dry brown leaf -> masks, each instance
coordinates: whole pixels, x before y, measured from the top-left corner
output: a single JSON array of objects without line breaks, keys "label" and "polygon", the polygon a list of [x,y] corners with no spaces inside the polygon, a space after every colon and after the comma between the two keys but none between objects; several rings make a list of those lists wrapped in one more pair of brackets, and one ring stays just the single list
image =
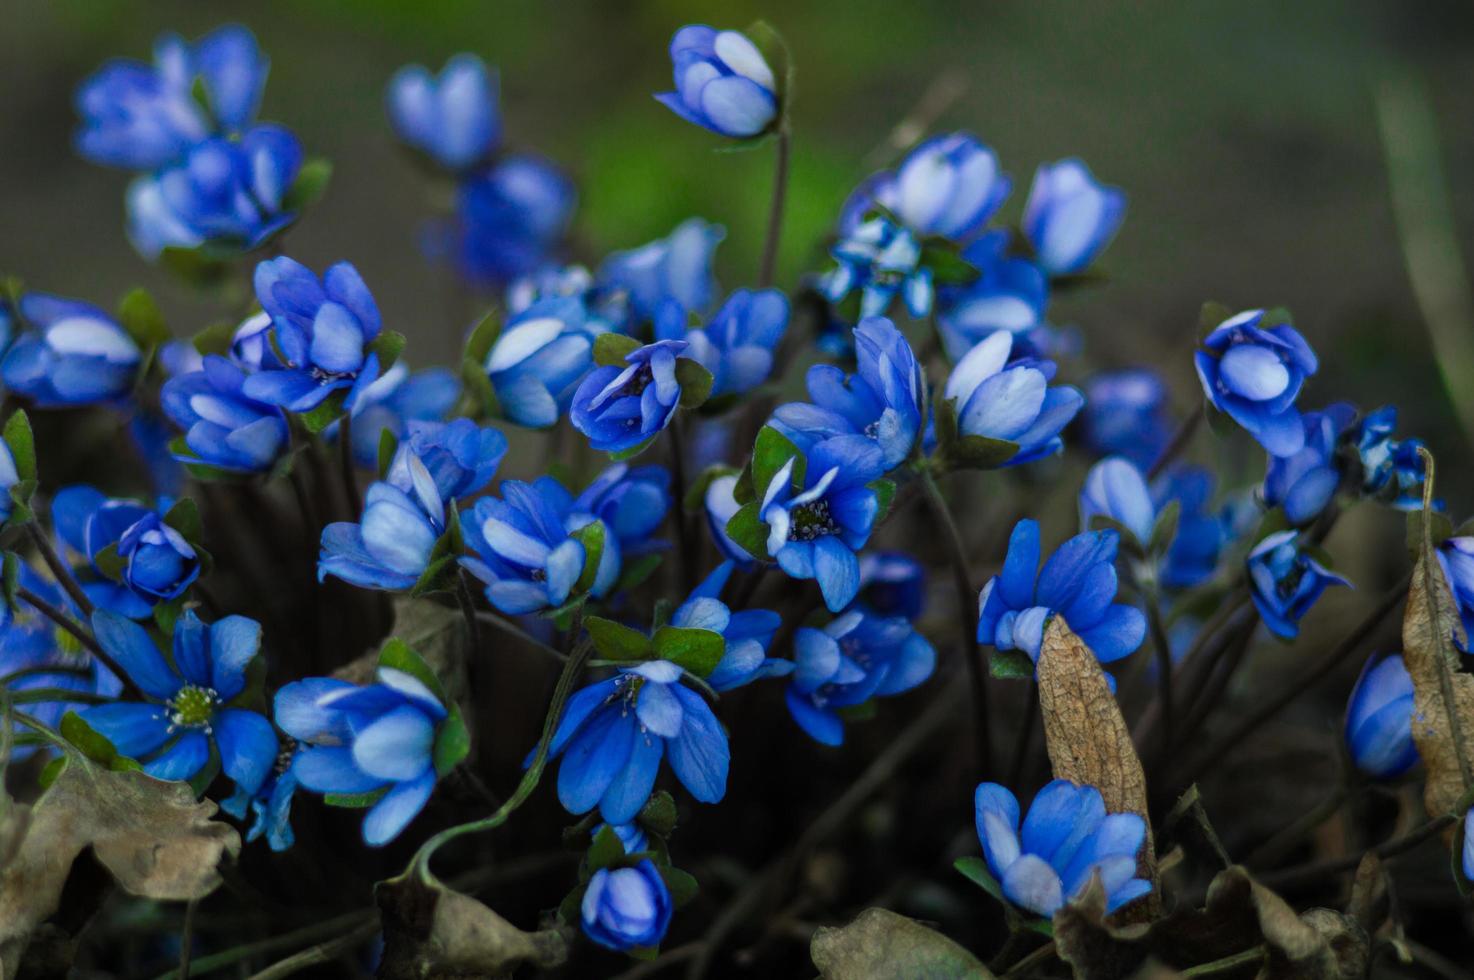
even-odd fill
[{"label": "dry brown leaf", "polygon": [[0,870],[0,980],[12,978],[32,932],[56,911],[73,862],[88,846],[121,886],[134,895],[166,901],[182,901],[205,897],[221,883],[217,868],[224,855],[236,856],[242,843],[237,832],[227,824],[210,820],[218,810],[213,802],[196,800],[187,783],[159,781],[139,771],[111,771],[100,767],[73,750],[64,768],[31,810],[29,824],[13,859]]},{"label": "dry brown leaf", "polygon": [[1038,664],[1038,690],[1048,752],[1055,777],[1093,786],[1100,790],[1108,812],[1137,812],[1147,824],[1146,840],[1138,860],[1138,875],[1153,884],[1149,898],[1127,909],[1127,918],[1136,907],[1154,916],[1160,905],[1153,835],[1148,811],[1145,775],[1121,711],[1095,655],[1082,640],[1071,631],[1062,616],[1054,616],[1046,629]]},{"label": "dry brown leaf", "polygon": [[846,926],[818,929],[811,940],[811,957],[823,980],[889,980],[901,977],[924,977],[930,980],[991,980],[993,975],[969,952],[947,937],[909,918],[881,908],[872,908],[863,912]]}]

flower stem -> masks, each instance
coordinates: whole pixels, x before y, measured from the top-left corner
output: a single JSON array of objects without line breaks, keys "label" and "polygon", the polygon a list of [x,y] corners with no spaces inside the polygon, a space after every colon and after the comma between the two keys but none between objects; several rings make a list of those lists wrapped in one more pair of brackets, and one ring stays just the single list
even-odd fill
[{"label": "flower stem", "polygon": [[1161,613],[1160,599],[1154,588],[1146,594],[1147,618],[1156,657],[1158,690],[1158,699],[1160,703],[1162,733],[1161,738],[1163,759],[1171,756],[1173,733],[1173,663],[1168,635]]},{"label": "flower stem", "polygon": [[44,599],[25,587],[21,586],[16,589],[16,596],[26,602],[72,636],[118,678],[133,700],[143,700],[143,694],[132,679],[101,646],[90,631],[84,628]]},{"label": "flower stem", "polygon": [[1206,407],[1201,410],[1192,412],[1179,426],[1168,445],[1154,462],[1146,475],[1148,482],[1159,475],[1188,445],[1202,421],[1207,411]]},{"label": "flower stem", "polygon": [[774,179],[764,247],[758,280],[758,289],[772,286],[780,243],[789,170],[790,140],[786,119],[777,130]]},{"label": "flower stem", "polygon": [[186,903],[179,939],[179,964],[176,972],[180,980],[189,980],[191,968],[194,923],[197,901],[191,900]]},{"label": "flower stem", "polygon": [[358,522],[360,514],[360,500],[353,454],[352,435],[352,414],[346,411],[341,418],[338,431],[339,467],[347,504],[347,521]]},{"label": "flower stem", "polygon": [[682,596],[696,585],[696,560],[695,549],[696,541],[689,528],[684,503],[688,485],[685,457],[686,444],[684,423],[678,411],[671,419],[669,439],[673,492],[672,503],[672,520],[675,526],[680,564],[679,569]]},{"label": "flower stem", "polygon": [[56,552],[53,546],[34,521],[26,524],[27,533],[57,582],[67,593],[84,617],[90,617],[94,607]]},{"label": "flower stem", "polygon": [[1258,962],[1266,957],[1267,947],[1260,945],[1245,951],[1182,970],[1179,976],[1188,977],[1207,976],[1230,971],[1242,966]]}]

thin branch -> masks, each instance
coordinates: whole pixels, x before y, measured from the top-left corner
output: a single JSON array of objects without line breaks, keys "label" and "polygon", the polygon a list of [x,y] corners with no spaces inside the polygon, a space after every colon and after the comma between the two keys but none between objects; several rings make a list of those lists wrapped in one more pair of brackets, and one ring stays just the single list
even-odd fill
[{"label": "thin branch", "polygon": [[371,938],[379,929],[378,920],[371,919],[346,934],[305,949],[250,976],[247,980],[276,980],[293,975],[311,967],[334,962]]},{"label": "thin branch", "polygon": [[70,570],[60,558],[51,543],[34,520],[25,525],[28,535],[59,585],[64,589],[83,616],[90,617],[94,607],[74,578]]},{"label": "thin branch", "polygon": [[18,586],[16,596],[30,605],[72,636],[117,677],[132,699],[143,700],[143,694],[131,677],[100,645],[90,631],[82,627],[47,601],[24,586]]},{"label": "thin branch", "polygon": [[790,143],[789,129],[785,118],[780,124],[777,132],[774,175],[771,201],[758,281],[758,289],[765,289],[772,285],[780,245],[789,169]]},{"label": "thin branch", "polygon": [[189,980],[190,975],[193,940],[194,922],[197,905],[197,900],[190,900],[186,904],[180,935],[180,942],[179,963],[177,973],[179,980]]}]

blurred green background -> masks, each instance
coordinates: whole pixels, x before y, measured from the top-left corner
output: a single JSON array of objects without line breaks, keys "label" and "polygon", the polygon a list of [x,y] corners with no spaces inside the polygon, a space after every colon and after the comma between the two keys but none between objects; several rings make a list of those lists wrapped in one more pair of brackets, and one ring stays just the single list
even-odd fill
[{"label": "blurred green background", "polygon": [[850,187],[886,155],[886,136],[926,94],[964,84],[931,128],[972,130],[995,148],[1017,187],[1004,216],[1017,215],[1035,163],[1075,154],[1131,196],[1125,227],[1103,262],[1111,284],[1056,304],[1056,319],[1082,327],[1092,366],[1151,360],[1166,369],[1185,407],[1195,395],[1190,362],[1198,305],[1209,297],[1237,306],[1287,304],[1325,361],[1307,404],[1351,396],[1366,407],[1394,399],[1437,452],[1464,455],[1404,265],[1391,206],[1375,101],[1388,77],[1414,76],[1438,119],[1455,229],[1474,252],[1474,7],[1460,3],[1253,0],[1231,4],[976,3],[957,0],[783,4],[753,2],[497,3],[474,0],[277,0],[247,4],[199,0],[7,0],[0,58],[0,266],[40,288],[108,303],[140,280],[165,296],[181,330],[197,329],[220,311],[139,260],[122,234],[124,175],[91,166],[71,153],[71,94],[77,82],[110,55],[147,57],[155,34],[170,28],[193,37],[228,19],[249,24],[272,59],[262,117],[292,125],[311,152],[332,158],[337,170],[325,201],[291,236],[290,252],[313,266],[348,257],[360,267],[393,325],[410,336],[416,365],[451,355],[466,307],[446,302],[446,277],[419,256],[416,231],[430,210],[425,182],[393,144],[381,109],[384,83],[396,67],[413,60],[437,67],[454,51],[472,50],[501,69],[505,132],[510,144],[537,148],[572,170],[582,187],[576,235],[584,260],[658,236],[690,213],[725,223],[731,232],[718,257],[722,283],[737,286],[754,276],[770,179],[771,151],[720,154],[711,135],[676,120],[649,97],[670,86],[666,42],[676,27],[696,20],[736,27],[765,16],[784,32],[796,62],[795,161],[781,279],[789,285],[822,257],[816,249]]}]

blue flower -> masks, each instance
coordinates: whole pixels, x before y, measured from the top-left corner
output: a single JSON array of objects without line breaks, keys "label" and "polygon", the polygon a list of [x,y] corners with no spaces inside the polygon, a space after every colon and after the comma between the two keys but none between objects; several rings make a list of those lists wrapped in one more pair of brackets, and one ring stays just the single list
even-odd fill
[{"label": "blue flower", "polygon": [[[570,597],[589,556],[580,540],[572,535],[595,519],[590,514],[574,511],[574,497],[555,479],[545,475],[531,484],[511,480],[501,483],[502,500],[485,496],[477,501],[463,529],[465,540],[473,555],[460,559],[462,565],[485,584],[488,601],[504,613],[519,615],[561,605]],[[621,565],[618,537],[608,532],[589,591],[596,598],[606,595],[616,582]]]},{"label": "blue flower", "polygon": [[1225,516],[1211,511],[1214,486],[1213,473],[1201,467],[1181,465],[1172,467],[1152,484],[1152,498],[1158,514],[1173,499],[1180,504],[1177,529],[1158,574],[1162,585],[1170,589],[1183,589],[1200,585],[1215,574],[1223,547],[1229,538],[1240,536]]},{"label": "blue flower", "polygon": [[1474,880],[1474,807],[1471,807],[1466,813],[1464,820],[1464,829],[1461,862],[1462,869],[1465,879]]},{"label": "blue flower", "polygon": [[1458,631],[1454,631],[1454,640],[1461,650],[1469,652],[1468,637],[1474,634],[1474,537],[1456,536],[1447,539],[1439,546],[1437,551],[1441,569],[1459,610],[1464,635],[1460,636]]},{"label": "blue flower", "polygon": [[725,559],[732,561],[739,567],[746,569],[752,567],[754,557],[734,541],[726,532],[726,526],[741,506],[735,499],[734,492],[739,478],[734,473],[715,477],[708,485],[704,498],[704,507],[709,532],[714,543]]},{"label": "blue flower", "polygon": [[601,868],[591,876],[580,905],[581,925],[586,936],[597,944],[618,952],[657,947],[663,939],[670,923],[673,906],[672,898],[657,868],[648,858],[631,867]]},{"label": "blue flower", "polygon": [[143,356],[137,344],[117,322],[92,304],[39,293],[29,293],[20,298],[17,311],[22,321],[33,328],[17,337],[6,354],[0,372],[6,386],[16,394],[32,399],[40,407],[55,407],[90,404],[121,399],[131,392]]},{"label": "blue flower", "polygon": [[299,783],[291,770],[291,764],[295,757],[295,748],[280,752],[274,770],[254,793],[248,793],[241,787],[220,803],[221,809],[238,820],[245,820],[248,813],[252,816],[252,823],[246,834],[246,842],[253,842],[264,836],[273,852],[280,852],[291,848],[296,840],[290,823],[291,805]]},{"label": "blue flower", "polygon": [[[595,279],[585,266],[574,264],[562,266],[549,264],[519,279],[508,288],[505,299],[509,318],[516,320],[533,306],[545,300],[561,299],[577,301],[578,310],[562,315],[571,322],[580,323],[587,332],[594,334],[611,331],[625,333],[633,326],[629,292],[625,286]],[[562,309],[550,303],[544,310],[551,311]]]},{"label": "blue flower", "polygon": [[245,691],[247,667],[259,654],[261,631],[259,623],[241,616],[230,616],[208,625],[187,609],[176,622],[172,644],[172,662],[163,655],[143,627],[104,609],[93,613],[92,624],[97,641],[128,675],[147,700],[142,702],[122,701],[88,707],[79,712],[88,725],[109,740],[120,754],[138,760],[146,773],[163,780],[187,780],[202,771],[214,750],[226,775],[247,792],[254,793],[267,778],[278,751],[278,741],[270,722],[257,712],[231,705]]},{"label": "blue flower", "polygon": [[387,111],[397,136],[408,145],[426,154],[442,167],[452,171],[466,170],[488,157],[497,145],[500,135],[497,77],[474,55],[462,52],[449,59],[437,78],[419,64],[401,67],[390,80],[387,91]]},{"label": "blue flower", "polygon": [[858,706],[873,698],[897,695],[918,686],[933,674],[936,656],[934,647],[903,618],[880,616],[855,607],[836,618],[822,630],[801,626],[794,638],[795,661],[791,680],[786,692],[786,704],[794,720],[814,740],[833,747],[842,744],[844,736],[842,709]]},{"label": "blue flower", "polygon": [[7,520],[10,516],[14,508],[14,501],[10,494],[11,489],[17,485],[20,481],[13,453],[7,442],[0,438],[0,522]]},{"label": "blue flower", "polygon": [[[174,529],[163,523],[162,516],[169,502],[161,499],[159,511],[127,499],[110,499],[91,486],[79,485],[59,489],[52,502],[52,519],[58,535],[70,548],[89,559],[96,579],[82,581],[82,589],[96,606],[136,619],[148,616],[156,602],[178,598],[198,576],[201,560],[192,546]],[[120,583],[104,577],[98,561],[100,554],[111,547],[123,561]]]},{"label": "blue flower", "polygon": [[685,311],[674,304],[668,305],[656,322],[658,339],[683,340],[690,344],[686,356],[701,364],[714,376],[710,397],[746,393],[768,379],[772,371],[775,350],[788,325],[789,304],[782,292],[775,289],[755,291],[741,289],[732,293],[720,309],[704,327],[685,330]]},{"label": "blue flower", "polygon": [[1264,503],[1268,508],[1282,507],[1290,523],[1297,526],[1307,524],[1319,516],[1331,501],[1341,481],[1342,471],[1337,455],[1337,446],[1341,436],[1351,425],[1356,415],[1355,409],[1347,403],[1336,403],[1319,412],[1307,412],[1302,415],[1305,432],[1304,446],[1297,452],[1288,456],[1269,455],[1262,493]]},{"label": "blue flower", "polygon": [[[352,412],[352,449],[355,462],[366,469],[376,466],[382,432],[389,431],[400,441],[408,435],[410,422],[442,422],[460,398],[460,381],[446,368],[431,368],[411,374],[408,365],[401,359],[361,392]],[[335,422],[324,433],[335,438],[339,426]]]},{"label": "blue flower", "polygon": [[608,467],[575,498],[571,507],[572,521],[579,526],[595,519],[600,520],[616,539],[622,556],[640,555],[663,547],[665,543],[651,538],[664,521],[672,503],[669,471],[658,465],[631,467],[623,462]]},{"label": "blue flower", "polygon": [[726,692],[761,678],[787,675],[793,668],[792,662],[767,656],[767,650],[782,620],[776,612],[759,609],[732,610],[720,600],[720,595],[736,563],[725,560],[704,580],[672,614],[669,624],[676,627],[706,629],[721,635],[725,643],[722,656],[706,681],[717,692]]},{"label": "blue flower", "polygon": [[934,294],[931,270],[921,264],[921,245],[913,233],[882,215],[864,222],[838,242],[830,251],[838,265],[822,277],[818,284],[818,291],[832,303],[838,304],[855,289],[861,289],[860,316],[865,317],[885,315],[897,295],[901,296],[907,310],[914,318],[923,318],[930,313]]},{"label": "blue flower", "polygon": [[461,180],[456,197],[456,251],[461,273],[470,281],[499,287],[531,273],[547,262],[567,231],[577,200],[577,192],[571,180],[554,163],[533,154],[513,154],[500,159],[493,168]]},{"label": "blue flower", "polygon": [[187,463],[204,463],[220,469],[244,472],[263,472],[269,470],[281,456],[289,441],[287,421],[278,407],[247,397],[243,391],[247,375],[238,365],[220,355],[207,355],[201,369],[171,378],[162,385],[160,399],[163,410],[170,420],[184,432],[184,442],[192,454],[177,453],[175,458]]},{"label": "blue flower", "polygon": [[716,285],[711,269],[713,252],[726,235],[724,227],[693,217],[681,223],[666,237],[626,251],[615,252],[606,258],[599,269],[598,280],[606,286],[626,291],[636,314],[646,320],[654,321],[667,300],[672,300],[689,313],[704,314],[712,304],[716,291]]},{"label": "blue flower", "polygon": [[1414,707],[1414,691],[1412,681],[1401,656],[1396,654],[1368,659],[1349,699],[1344,730],[1346,744],[1355,765],[1364,773],[1378,780],[1392,779],[1404,773],[1418,761],[1419,754],[1412,736],[1411,724]]},{"label": "blue flower", "polygon": [[869,484],[884,472],[881,449],[872,441],[860,436],[841,436],[822,441],[808,453],[802,486],[794,487],[793,476],[797,456],[789,459],[774,475],[763,492],[758,517],[770,530],[765,546],[785,573],[796,579],[816,579],[828,609],[836,613],[850,604],[860,588],[860,572],[856,552],[866,545],[879,512],[879,499]]},{"label": "blue flower", "polygon": [[595,337],[604,331],[603,326],[591,322],[584,304],[574,297],[550,296],[534,302],[513,317],[500,334],[488,354],[485,368],[504,416],[520,426],[543,428],[554,425],[571,404],[575,390],[593,367],[592,349]]},{"label": "blue flower", "polygon": [[649,850],[649,839],[642,825],[636,822],[613,825],[601,823],[594,827],[590,834],[596,839],[605,827],[609,828],[619,840],[626,855],[632,855]]},{"label": "blue flower", "polygon": [[300,788],[324,794],[383,794],[367,811],[361,830],[365,843],[378,847],[396,838],[429,800],[437,778],[432,751],[441,725],[448,717],[447,708],[425,684],[406,672],[382,666],[377,669],[377,683],[361,686],[333,678],[312,677],[286,684],[275,696],[274,715],[278,727],[301,744],[289,770]]},{"label": "blue flower", "polygon": [[1195,358],[1198,375],[1207,399],[1248,431],[1271,455],[1290,456],[1302,450],[1305,438],[1304,424],[1295,403],[1306,378],[1318,371],[1317,357],[1299,333],[1286,321],[1268,319],[1265,310],[1250,310],[1227,319],[1209,334]]},{"label": "blue flower", "polygon": [[919,619],[924,608],[926,596],[926,575],[923,565],[909,554],[897,551],[870,551],[860,557],[860,601],[870,610],[881,616],[900,617],[913,621]]},{"label": "blue flower", "polygon": [[655,95],[657,100],[684,119],[722,136],[740,138],[755,137],[772,126],[778,115],[778,84],[770,67],[757,47],[741,32],[730,30],[719,31],[706,25],[688,25],[675,32],[670,47],[676,91]]},{"label": "blue flower", "polygon": [[406,424],[406,437],[401,444],[409,449],[407,453],[397,453],[388,475],[390,480],[406,486],[412,485],[408,467],[410,458],[418,458],[428,471],[441,500],[447,501],[464,498],[480,491],[489,484],[508,448],[506,437],[495,428],[478,426],[468,419],[458,418],[449,422],[427,421],[411,421]]},{"label": "blue flower", "polygon": [[1150,881],[1136,877],[1137,857],[1146,837],[1146,825],[1141,816],[1133,813],[1107,813],[1100,792],[1092,786],[1080,786],[1065,780],[1053,780],[1038,792],[1020,826],[1020,806],[1014,794],[999,784],[981,783],[975,794],[975,826],[990,871],[1010,903],[1047,919],[1068,901],[1081,895],[1094,875],[1100,875],[1109,913],[1151,892]]},{"label": "blue flower", "polygon": [[1144,476],[1136,466],[1124,457],[1114,456],[1097,462],[1088,472],[1080,493],[1079,504],[1081,527],[1088,530],[1094,517],[1103,516],[1125,528],[1144,546],[1150,541],[1157,514],[1156,506]]},{"label": "blue flower", "polygon": [[179,532],[165,523],[157,512],[145,512],[123,532],[117,543],[117,553],[125,562],[124,581],[134,592],[154,601],[170,600],[178,597],[199,576],[200,564],[198,553]]},{"label": "blue flower", "polygon": [[978,640],[1001,651],[1018,649],[1037,662],[1048,618],[1059,614],[1102,663],[1109,663],[1135,652],[1146,636],[1145,614],[1133,606],[1115,602],[1118,580],[1114,565],[1120,537],[1113,529],[1078,534],[1061,545],[1038,571],[1041,551],[1038,522],[1025,518],[1013,529],[1001,574],[990,579],[981,592]]},{"label": "blue flower", "polygon": [[978,344],[955,365],[945,385],[944,396],[954,402],[960,434],[1012,442],[1020,447],[1006,465],[1018,465],[1060,452],[1064,446],[1060,433],[1084,405],[1084,396],[1074,386],[1048,386],[1058,369],[1052,361],[1028,359],[1010,361],[1014,340],[1011,333],[999,330]]},{"label": "blue flower", "polygon": [[1170,442],[1172,431],[1167,387],[1157,372],[1149,368],[1129,368],[1095,374],[1085,383],[1085,405],[1082,416],[1082,434],[1086,446],[1096,455],[1123,455],[1145,471],[1153,465]]},{"label": "blue flower", "polygon": [[771,424],[805,452],[827,439],[842,436],[858,436],[874,442],[881,451],[884,472],[896,468],[912,454],[920,437],[926,392],[922,369],[905,337],[884,317],[865,318],[854,330],[858,372],[848,378],[837,366],[822,364],[811,367],[805,379],[811,402],[783,404],[775,411]]},{"label": "blue flower", "polygon": [[284,209],[285,196],[295,180],[303,162],[303,150],[296,136],[282,126],[260,125],[248,130],[239,141],[215,137],[193,145],[179,163],[133,181],[127,193],[128,233],[136,249],[148,259],[156,259],[166,247],[192,249],[206,244],[251,251],[294,222],[298,213]]},{"label": "blue flower", "polygon": [[1363,492],[1372,496],[1391,498],[1392,506],[1401,510],[1414,510],[1422,508],[1422,491],[1426,473],[1425,463],[1417,450],[1424,445],[1420,439],[1393,440],[1392,435],[1396,428],[1397,410],[1392,406],[1385,406],[1364,417],[1354,439],[1361,462]]},{"label": "blue flower", "polygon": [[344,407],[352,411],[360,394],[379,376],[379,357],[367,348],[381,330],[381,318],[376,303],[355,267],[344,261],[331,266],[320,280],[311,270],[291,258],[281,257],[258,263],[254,278],[255,293],[265,312],[271,316],[271,338],[286,362],[275,370],[263,370],[248,376],[242,388],[246,396],[296,412],[309,412],[339,391],[345,394]]},{"label": "blue flower", "polygon": [[697,801],[716,804],[724,797],[730,757],[727,734],[701,696],[679,683],[685,671],[669,661],[655,660],[620,669],[616,676],[584,688],[569,699],[549,747],[548,761],[561,757],[557,783],[557,798],[571,814],[585,814],[597,806],[603,821],[614,824],[630,822],[650,797],[662,758],[667,759],[674,774]]},{"label": "blue flower", "polygon": [[970,134],[959,132],[930,138],[914,148],[895,171],[881,171],[865,181],[846,202],[840,224],[842,234],[854,231],[876,204],[895,215],[908,229],[921,237],[938,236],[960,242],[969,239],[998,211],[1011,190],[1011,179],[1000,170],[995,153]]},{"label": "blue flower", "polygon": [[1081,272],[1112,239],[1124,216],[1126,197],[1120,190],[1097,183],[1086,166],[1079,160],[1067,159],[1037,168],[1024,212],[1022,227],[1033,247],[1040,265],[1053,277]]},{"label": "blue flower", "polygon": [[687,342],[664,340],[638,348],[626,356],[624,366],[601,366],[592,371],[580,384],[572,400],[570,418],[572,425],[587,436],[591,447],[596,450],[617,453],[634,448],[655,437],[668,425],[678,406],[682,391],[676,372],[677,357],[685,355]]},{"label": "blue flower", "polygon": [[[82,123],[75,137],[77,152],[96,163],[136,170],[152,170],[178,160],[189,148],[212,134],[231,135],[248,127],[255,116],[269,66],[251,33],[241,26],[229,25],[216,30],[190,45],[174,34],[162,35],[155,44],[153,66],[129,59],[116,59],[106,64],[79,86],[75,101]],[[195,99],[195,82],[200,83],[205,105]]]},{"label": "blue flower", "polygon": [[979,270],[978,278],[965,286],[943,289],[937,322],[948,357],[955,361],[996,330],[1005,330],[1016,335],[1017,341],[1044,326],[1044,316],[1049,297],[1047,277],[1035,263],[1025,258],[1010,257],[1006,251],[1011,237],[1007,231],[996,230],[984,234],[962,251],[962,257]]},{"label": "blue flower", "polygon": [[1284,530],[1267,536],[1250,551],[1247,562],[1252,598],[1267,627],[1280,638],[1293,639],[1298,635],[1299,621],[1310,609],[1329,585],[1350,585],[1347,580],[1331,571],[1304,548],[1300,531]]},{"label": "blue flower", "polygon": [[446,526],[445,502],[429,469],[409,445],[402,445],[397,451],[386,480],[373,483],[365,494],[362,516],[358,523],[334,522],[322,529],[317,577],[321,580],[330,575],[363,588],[398,591],[413,587],[429,567],[431,555]]}]

